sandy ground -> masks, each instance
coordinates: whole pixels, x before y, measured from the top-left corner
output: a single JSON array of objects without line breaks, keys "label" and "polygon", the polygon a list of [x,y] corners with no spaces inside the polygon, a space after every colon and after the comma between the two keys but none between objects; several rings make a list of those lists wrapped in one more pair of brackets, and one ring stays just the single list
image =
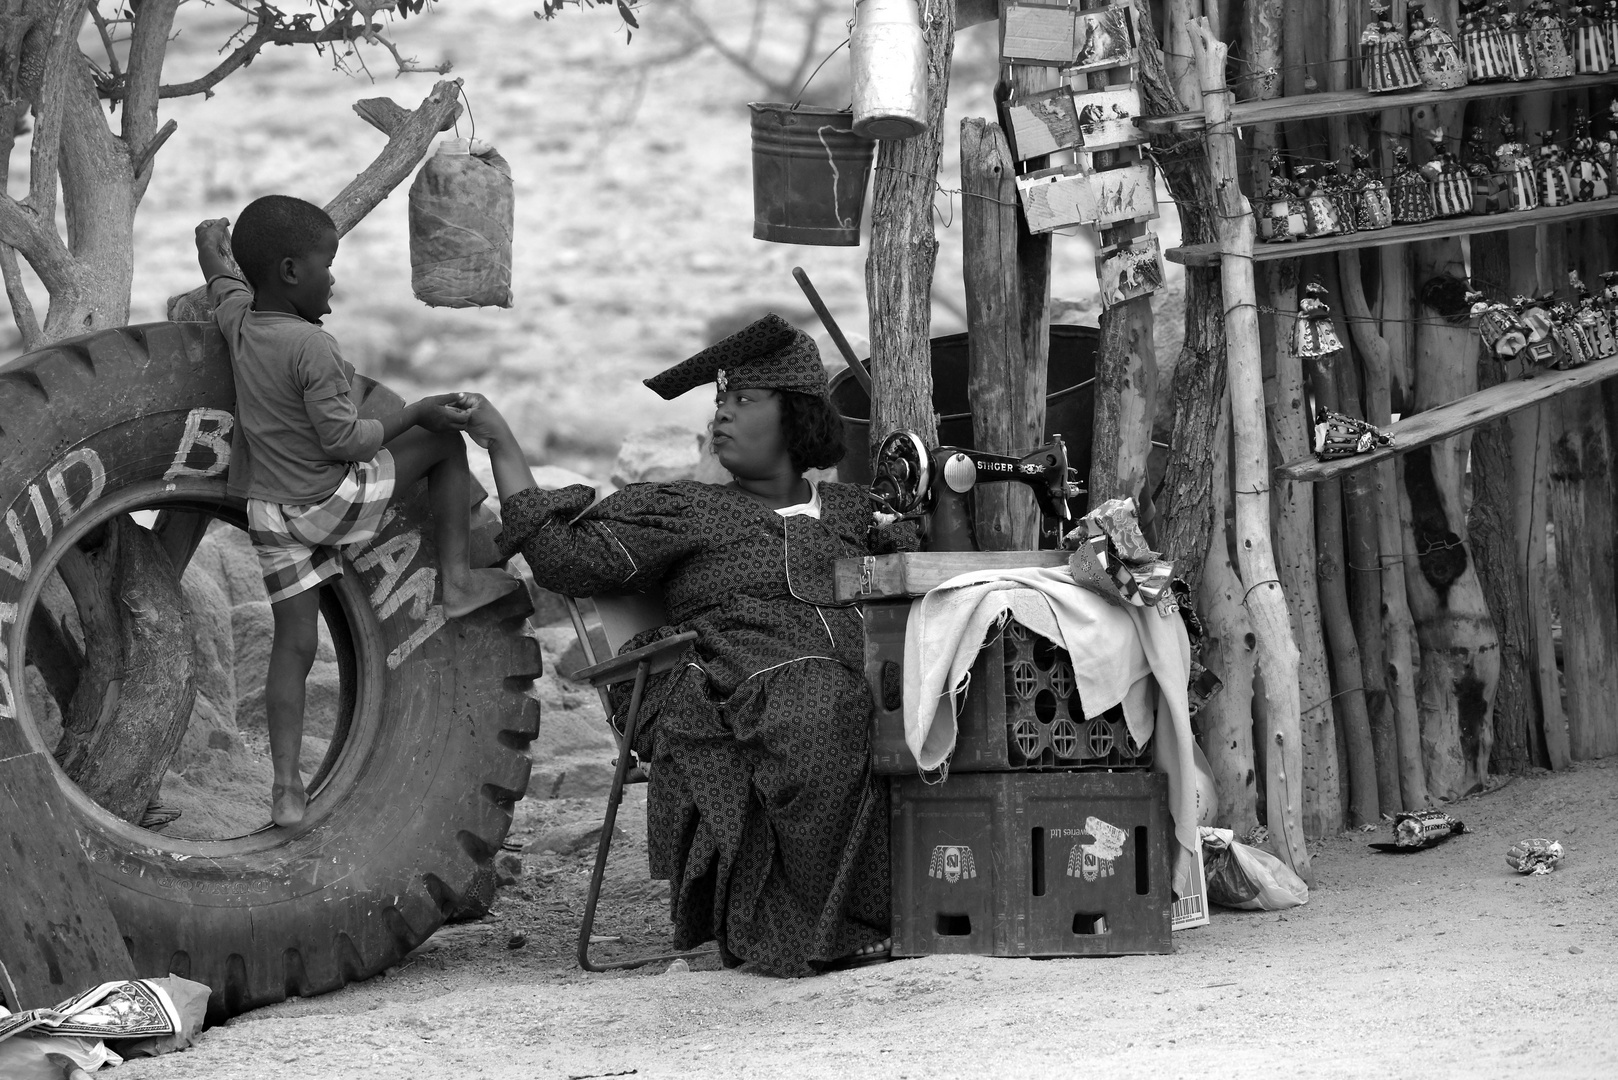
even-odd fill
[{"label": "sandy ground", "polygon": [[[1610,900],[1618,891],[1618,763],[1593,761],[1558,776],[1540,772],[1450,807],[1473,831],[1427,852],[1399,857],[1370,851],[1365,833],[1330,838],[1313,847],[1317,884],[1308,905],[1281,913],[1215,911],[1211,926],[1176,934],[1174,955],[1038,961],[950,955],[907,960],[800,981],[721,970],[710,957],[682,974],[660,964],[625,974],[586,975],[570,959],[593,849],[576,855],[530,855],[522,882],[501,892],[492,918],[446,930],[388,975],[328,996],[267,1007],[206,1033],[192,1051],[119,1069],[122,1080],[396,1077],[1021,1077],[1025,1076],[1610,1077],[1618,1074],[1614,995],[1618,982],[1618,931]],[[643,798],[632,793],[625,809],[597,931],[626,937],[626,945],[598,947],[598,959],[666,946],[666,887],[646,879]],[[555,825],[599,818],[602,800],[528,800],[520,805],[515,837],[525,839]],[[1559,838],[1569,852],[1560,870],[1547,877],[1519,878],[1503,862],[1510,843],[1533,834]]]}]

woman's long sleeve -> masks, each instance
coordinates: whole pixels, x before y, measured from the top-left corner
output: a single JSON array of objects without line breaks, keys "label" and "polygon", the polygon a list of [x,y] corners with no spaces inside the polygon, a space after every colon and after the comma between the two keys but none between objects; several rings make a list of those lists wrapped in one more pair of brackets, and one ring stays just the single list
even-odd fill
[{"label": "woman's long sleeve", "polygon": [[643,591],[656,585],[669,566],[698,548],[689,499],[665,485],[633,485],[593,506],[594,490],[581,484],[552,491],[533,489],[516,493],[502,501],[503,531],[497,542],[503,556],[522,551],[539,586],[565,595],[588,596],[598,593]]}]

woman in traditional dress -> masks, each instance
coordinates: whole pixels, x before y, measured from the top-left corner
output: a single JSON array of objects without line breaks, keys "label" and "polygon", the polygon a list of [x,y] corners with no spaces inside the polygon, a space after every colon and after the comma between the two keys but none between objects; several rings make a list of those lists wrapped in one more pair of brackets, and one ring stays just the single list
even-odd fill
[{"label": "woman in traditional dress", "polygon": [[630,641],[633,648],[674,631],[698,634],[674,668],[648,686],[636,751],[649,764],[648,839],[653,875],[670,880],[675,947],[683,950],[715,938],[727,966],[750,962],[759,972],[790,977],[887,955],[889,922],[888,825],[885,791],[869,772],[868,743],[872,705],[863,671],[863,634],[859,612],[833,597],[833,560],[868,554],[873,518],[867,494],[855,486],[806,480],[806,469],[828,467],[842,456],[841,421],[829,402],[822,360],[812,339],[773,314],[645,382],[667,400],[707,383],[718,387],[711,445],[733,480],[725,485],[686,481],[631,485],[595,504],[589,486],[539,491],[507,423],[485,400],[476,401],[469,433],[490,451],[503,514],[502,552],[523,552],[539,586],[573,596],[663,589],[671,625]]}]

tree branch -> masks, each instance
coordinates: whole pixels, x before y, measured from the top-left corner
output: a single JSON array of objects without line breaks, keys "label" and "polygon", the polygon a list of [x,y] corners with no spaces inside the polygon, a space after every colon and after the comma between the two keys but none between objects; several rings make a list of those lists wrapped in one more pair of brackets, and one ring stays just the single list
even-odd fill
[{"label": "tree branch", "polygon": [[37,119],[31,155],[29,206],[38,213],[40,221],[54,221],[59,168],[60,145],[67,77],[71,65],[78,63],[77,30],[84,15],[86,0],[69,0],[58,8],[44,48],[39,89],[33,100],[33,110]]},{"label": "tree branch", "polygon": [[14,321],[21,335],[23,351],[31,351],[42,346],[45,342],[38,318],[24,287],[16,254],[17,250],[13,245],[0,243],[0,271],[3,275],[6,294],[12,310]]},{"label": "tree branch", "polygon": [[[157,126],[157,105],[162,68],[176,11],[181,0],[145,0],[135,10],[127,63],[126,90],[121,135],[131,153],[151,143]],[[141,169],[136,168],[133,173],[138,176]]]},{"label": "tree branch", "polygon": [[92,0],[89,7],[89,12],[98,32],[107,56],[110,75],[115,78],[122,74],[107,21],[100,11],[98,3]]}]

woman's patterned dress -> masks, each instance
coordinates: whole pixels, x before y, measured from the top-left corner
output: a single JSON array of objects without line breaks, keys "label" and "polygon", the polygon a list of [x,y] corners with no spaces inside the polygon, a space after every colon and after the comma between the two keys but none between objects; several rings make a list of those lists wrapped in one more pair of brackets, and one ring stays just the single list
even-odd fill
[{"label": "woman's patterned dress", "polygon": [[[594,493],[587,487],[521,492],[503,501],[502,552],[522,551],[539,586],[573,596],[663,588],[673,630],[699,634],[677,666],[648,685],[636,750],[651,767],[647,833],[653,876],[671,880],[675,947],[685,949],[715,938],[727,962],[750,961],[769,974],[796,976],[885,938],[889,927],[888,828],[885,786],[869,774],[868,747],[871,703],[863,671],[863,630],[858,609],[836,605],[833,595],[833,560],[866,553],[872,512],[864,490],[843,484],[820,484],[821,518],[781,516],[735,488],[687,481],[629,486],[588,509]],[[671,631],[645,633],[625,646],[634,648]]]}]

